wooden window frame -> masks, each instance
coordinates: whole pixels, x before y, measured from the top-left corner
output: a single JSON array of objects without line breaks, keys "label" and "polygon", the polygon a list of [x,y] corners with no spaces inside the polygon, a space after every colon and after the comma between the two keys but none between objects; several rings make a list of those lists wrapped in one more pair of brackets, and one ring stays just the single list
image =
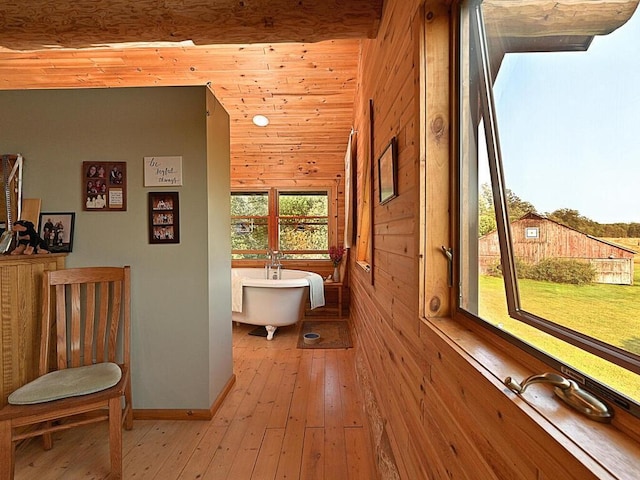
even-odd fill
[{"label": "wooden window frame", "polygon": [[[303,194],[307,192],[311,193],[326,192],[328,205],[327,220],[327,229],[328,227],[327,239],[328,245],[336,244],[337,240],[337,221],[335,213],[335,203],[336,193],[334,186],[321,185],[312,187],[281,187],[232,189],[231,194],[238,193],[242,194],[259,193],[266,193],[268,196],[268,213],[267,217],[268,240],[268,249],[281,251],[284,255],[291,254],[313,254],[326,253],[322,250],[306,250],[286,251],[280,250],[279,239],[279,198],[281,194],[285,194],[289,192],[297,192]],[[232,250],[232,254],[245,253],[255,254],[260,258],[266,258],[269,250],[262,250],[242,251]],[[315,259],[300,258],[288,259],[294,261],[325,261],[329,258],[327,249],[326,257]],[[234,259],[234,262],[246,262],[255,261],[255,259]]]},{"label": "wooden window frame", "polygon": [[[495,198],[495,205],[501,254],[501,263],[505,281],[506,299],[510,316],[581,349],[637,374],[640,370],[638,356],[588,336],[527,312],[520,307],[509,221],[506,206],[506,188],[502,173],[502,169],[492,93],[492,77],[496,74],[490,70],[488,53],[486,49],[487,42],[483,29],[484,23],[479,5],[482,1],[477,0],[468,2],[470,32],[476,32],[479,72],[475,72],[479,82],[479,116],[485,119],[485,126],[488,154]],[[559,360],[492,325],[456,305],[456,313],[471,319],[489,331],[505,339],[581,384],[584,388],[602,396],[616,407],[620,407],[635,416],[640,418],[640,405],[612,389],[608,385],[590,377]],[[458,258],[457,262],[459,278],[463,279],[474,274],[466,271],[462,261]],[[460,195],[470,195],[462,185],[468,185],[469,179],[461,178],[458,183]],[[459,208],[463,208],[473,200],[473,192],[469,197],[456,199]],[[460,137],[465,135],[461,121],[465,116],[459,112]],[[466,250],[462,253],[471,258],[474,252]],[[463,147],[459,144],[459,157],[461,163]],[[456,91],[460,92],[460,82],[456,82]],[[456,291],[455,297],[460,298],[461,292]],[[460,97],[459,101],[460,109],[464,103]],[[462,226],[456,226],[458,231],[463,231]],[[462,163],[457,168],[462,172]],[[463,41],[458,40],[459,48]],[[460,59],[460,52],[455,53]],[[459,282],[457,288],[462,288]]]}]

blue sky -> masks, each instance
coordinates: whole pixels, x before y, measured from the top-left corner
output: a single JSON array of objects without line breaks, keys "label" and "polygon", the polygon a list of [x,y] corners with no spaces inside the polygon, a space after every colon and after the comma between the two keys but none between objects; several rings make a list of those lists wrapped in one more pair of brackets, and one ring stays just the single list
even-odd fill
[{"label": "blue sky", "polygon": [[531,202],[541,214],[565,207],[578,210],[580,214],[601,223],[626,222],[640,222],[640,50],[640,13],[636,12],[629,22],[609,35],[596,37],[587,52],[509,54],[505,57],[495,85],[495,97],[499,122],[499,129],[507,187],[522,199]]}]

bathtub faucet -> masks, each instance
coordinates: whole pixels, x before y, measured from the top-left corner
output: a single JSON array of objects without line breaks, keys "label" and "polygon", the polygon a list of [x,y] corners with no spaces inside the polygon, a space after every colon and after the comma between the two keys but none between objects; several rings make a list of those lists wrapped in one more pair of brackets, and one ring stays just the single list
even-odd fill
[{"label": "bathtub faucet", "polygon": [[269,279],[275,279],[273,280],[281,279],[281,271],[282,267],[281,260],[284,256],[281,252],[277,251],[273,251],[269,248],[267,255],[269,261],[265,264],[266,278]]}]

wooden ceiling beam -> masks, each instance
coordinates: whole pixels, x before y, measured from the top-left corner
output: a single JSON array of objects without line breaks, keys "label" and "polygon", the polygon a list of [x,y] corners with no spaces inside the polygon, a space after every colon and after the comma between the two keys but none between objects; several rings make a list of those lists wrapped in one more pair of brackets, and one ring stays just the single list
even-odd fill
[{"label": "wooden ceiling beam", "polygon": [[292,0],[218,0],[214,1],[190,0],[37,0],[22,1],[7,0],[0,3],[0,45],[15,50],[26,50],[60,48],[89,48],[107,44],[151,42],[192,42],[196,45],[225,44],[243,44],[273,42],[315,42],[331,39],[375,38],[381,17],[383,0],[314,1]]},{"label": "wooden ceiling beam", "polygon": [[[230,116],[231,164],[235,182],[241,183],[246,179],[257,182],[269,179],[293,183],[315,179],[334,181],[342,175],[345,149],[353,118],[353,104],[361,42],[357,31],[346,34],[350,38],[306,43],[272,43],[289,35],[297,36],[293,23],[294,31],[285,27],[268,43],[191,46],[155,46],[83,48],[47,48],[30,51],[18,51],[0,47],[0,89],[25,89],[209,85]],[[310,7],[323,10],[360,9],[366,3],[369,7],[382,4],[381,0],[329,1]],[[32,14],[56,14],[65,2],[61,0],[46,2],[34,0],[24,11],[25,18]],[[272,0],[266,1],[238,0],[278,10],[285,3],[292,10],[304,7],[307,0]],[[13,25],[3,13],[7,8],[7,1],[0,4],[0,27],[5,39],[27,25],[27,21]],[[303,24],[317,23],[314,29],[332,36],[333,27],[323,24],[331,20],[318,17]],[[267,114],[272,122],[267,128],[257,128],[250,119],[257,113]],[[188,5],[193,0],[163,0],[164,4],[177,3]],[[84,9],[85,0],[75,0],[72,4]],[[69,18],[77,18],[76,12],[64,10]],[[112,5],[108,2],[94,0],[95,5]],[[128,29],[127,23],[135,21],[133,17],[122,24]],[[138,3],[128,2],[134,10]],[[30,33],[24,29],[25,39]],[[226,26],[233,27],[233,21]]]},{"label": "wooden ceiling beam", "polygon": [[583,36],[605,35],[620,27],[631,17],[638,5],[638,0],[486,0],[481,4],[486,24],[491,36],[498,34],[503,37],[518,37],[518,38]]}]

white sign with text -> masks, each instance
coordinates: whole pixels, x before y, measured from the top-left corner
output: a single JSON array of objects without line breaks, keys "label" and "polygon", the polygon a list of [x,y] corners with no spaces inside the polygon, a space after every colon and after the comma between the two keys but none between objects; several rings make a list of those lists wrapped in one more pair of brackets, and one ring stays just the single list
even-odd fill
[{"label": "white sign with text", "polygon": [[161,156],[159,157],[144,157],[144,186],[182,186],[182,156]]}]

